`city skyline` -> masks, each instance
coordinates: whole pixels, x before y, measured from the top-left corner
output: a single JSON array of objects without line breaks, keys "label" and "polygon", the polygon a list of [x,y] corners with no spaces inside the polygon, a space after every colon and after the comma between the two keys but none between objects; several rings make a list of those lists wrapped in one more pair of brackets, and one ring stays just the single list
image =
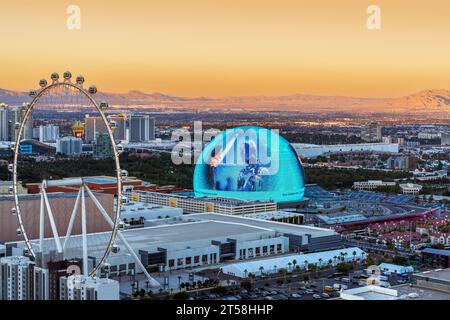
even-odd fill
[{"label": "city skyline", "polygon": [[332,1],[314,1],[262,3],[249,0],[238,4],[212,3],[201,1],[186,3],[175,1],[165,3],[132,1],[125,4],[78,1],[81,12],[81,30],[68,30],[66,26],[68,3],[55,4],[48,1],[5,4],[0,14],[2,30],[13,29],[14,33],[5,33],[2,38],[7,47],[0,55],[4,64],[0,87],[15,90],[26,90],[36,85],[31,80],[53,71],[82,70],[105,92],[127,92],[132,89],[147,92],[163,92],[179,96],[209,96],[213,97],[251,95],[277,96],[304,93],[315,95],[337,95],[361,97],[399,97],[426,89],[450,88],[449,43],[445,41],[450,25],[446,15],[450,6],[446,1],[434,0],[424,3],[409,3],[407,7],[398,3],[380,1],[382,30],[368,30],[366,26],[368,4],[353,0],[336,3]]}]

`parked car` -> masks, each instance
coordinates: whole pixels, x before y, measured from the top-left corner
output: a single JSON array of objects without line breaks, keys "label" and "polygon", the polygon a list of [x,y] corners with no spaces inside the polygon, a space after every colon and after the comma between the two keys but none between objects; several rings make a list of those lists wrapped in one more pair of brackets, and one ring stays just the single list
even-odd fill
[{"label": "parked car", "polygon": [[291,297],[295,299],[300,299],[302,296],[300,294],[296,293],[293,293],[292,292]]},{"label": "parked car", "polygon": [[313,297],[315,299],[321,299],[322,297],[318,294],[314,294]]},{"label": "parked car", "polygon": [[328,298],[326,299],[330,298],[330,295],[329,294],[324,292],[323,294],[322,292],[322,297],[324,298]]}]

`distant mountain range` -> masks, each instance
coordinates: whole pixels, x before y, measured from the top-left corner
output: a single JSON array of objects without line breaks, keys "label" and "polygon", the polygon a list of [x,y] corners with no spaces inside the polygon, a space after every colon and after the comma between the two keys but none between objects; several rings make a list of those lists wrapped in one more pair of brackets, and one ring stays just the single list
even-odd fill
[{"label": "distant mountain range", "polygon": [[[142,108],[200,110],[217,110],[234,112],[255,110],[264,111],[281,111],[318,112],[376,112],[399,113],[442,113],[450,115],[450,91],[445,89],[426,90],[402,98],[362,98],[338,96],[323,96],[303,94],[298,94],[282,96],[231,96],[218,98],[200,97],[193,98],[174,96],[161,93],[146,93],[138,91],[131,91],[127,93],[98,93],[96,97],[98,101],[105,100],[114,108],[126,110],[128,108]],[[18,105],[30,101],[28,93],[0,89],[0,103],[6,103],[12,105]]]}]

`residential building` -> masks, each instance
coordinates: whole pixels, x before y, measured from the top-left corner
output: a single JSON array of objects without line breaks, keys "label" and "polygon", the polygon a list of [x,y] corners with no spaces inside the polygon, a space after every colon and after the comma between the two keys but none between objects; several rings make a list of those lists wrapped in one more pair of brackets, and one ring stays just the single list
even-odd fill
[{"label": "residential building", "polygon": [[47,125],[41,125],[38,127],[33,129],[33,138],[35,138],[41,142],[54,142],[58,140],[59,138],[59,126],[51,125],[53,124],[49,124]]},{"label": "residential building", "polygon": [[7,104],[1,103],[0,104],[0,141],[9,141],[9,122],[8,124],[9,116],[9,108]]},{"label": "residential building", "polygon": [[11,256],[0,258],[0,300],[47,300],[49,292],[48,287],[48,270],[36,266],[28,257],[22,256]]},{"label": "residential building", "polygon": [[71,136],[66,136],[68,137],[64,137],[57,140],[57,152],[63,154],[70,156],[77,156],[82,154],[82,146],[83,142],[82,139],[73,137]]},{"label": "residential building", "polygon": [[106,133],[101,133],[96,136],[94,145],[93,146],[93,158],[97,160],[111,158],[113,157],[113,151],[111,141],[109,135]]},{"label": "residential building", "polygon": [[[84,130],[84,138],[86,143],[93,143],[96,139],[97,135],[107,134],[107,130],[102,118],[99,116],[92,116],[86,115],[85,119]],[[114,140],[119,141],[126,140],[127,115],[122,114],[117,115],[111,115],[107,117],[108,121],[115,121],[115,127],[113,131]]]},{"label": "residential building", "polygon": [[77,275],[73,275],[69,276],[60,277],[60,300],[119,300],[120,296],[120,289],[119,282],[111,279]]},{"label": "residential building", "polygon": [[133,143],[146,142],[153,140],[155,140],[155,119],[147,115],[130,115],[128,121],[129,138],[128,140]]}]

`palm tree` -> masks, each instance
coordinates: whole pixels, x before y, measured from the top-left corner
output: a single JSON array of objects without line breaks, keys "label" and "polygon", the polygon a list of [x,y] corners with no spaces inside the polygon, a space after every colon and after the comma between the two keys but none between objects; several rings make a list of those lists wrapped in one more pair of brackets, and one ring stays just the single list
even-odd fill
[{"label": "palm tree", "polygon": [[331,266],[333,262],[334,261],[330,258],[328,261],[328,265]]},{"label": "palm tree", "polygon": [[242,272],[244,272],[244,278],[247,278],[248,270],[246,269]]},{"label": "palm tree", "polygon": [[352,252],[354,262],[357,262],[355,261],[356,259],[357,252],[355,251]]},{"label": "palm tree", "polygon": [[265,267],[261,266],[259,267],[260,273],[261,276],[263,273],[264,268]]},{"label": "palm tree", "polygon": [[308,262],[306,259],[304,262],[305,266],[305,270],[308,270]]},{"label": "palm tree", "polygon": [[323,267],[322,266],[322,263],[323,259],[321,258],[318,259],[319,264],[319,268]]},{"label": "palm tree", "polygon": [[293,265],[293,267],[294,269],[297,263],[297,260],[295,259],[293,259],[292,263]]},{"label": "palm tree", "polygon": [[276,274],[277,270],[277,265],[272,266],[274,267],[274,271]]}]

